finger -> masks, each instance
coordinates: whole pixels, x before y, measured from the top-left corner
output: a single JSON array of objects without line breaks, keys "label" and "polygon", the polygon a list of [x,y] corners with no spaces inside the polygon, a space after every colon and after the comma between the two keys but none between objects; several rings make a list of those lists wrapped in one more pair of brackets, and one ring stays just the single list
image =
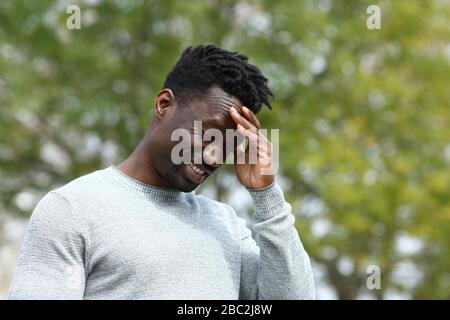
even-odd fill
[{"label": "finger", "polygon": [[237,124],[237,129],[239,133],[247,138],[256,142],[259,140],[259,136],[255,129],[248,129],[244,128],[241,124]]},{"label": "finger", "polygon": [[259,149],[263,150],[261,151],[266,151],[271,149],[272,147],[271,143],[260,131],[253,129],[246,129],[242,127],[239,123],[237,129],[240,134],[256,142]]},{"label": "finger", "polygon": [[260,143],[259,145],[258,143],[258,155],[262,157],[266,157],[270,158],[272,155],[273,149],[271,144]]},{"label": "finger", "polygon": [[244,117],[233,107],[232,106],[229,110],[230,114],[232,118],[237,124],[241,124],[244,128],[249,129],[256,126],[251,123],[251,122]]},{"label": "finger", "polygon": [[244,106],[245,107],[242,107],[243,112],[247,119],[255,125],[257,129],[260,129],[260,123],[256,116],[251,110]]},{"label": "finger", "polygon": [[238,132],[243,136],[248,138],[249,139],[249,143],[247,147],[252,149],[256,149],[258,150],[258,154],[267,156],[271,156],[272,152],[272,145],[270,141],[262,134],[258,131],[256,132],[253,130],[243,128],[242,126],[238,124],[237,127]]},{"label": "finger", "polygon": [[234,150],[234,164],[237,165],[241,165],[246,163],[247,161],[247,154],[244,148],[244,143],[240,143],[242,144],[237,145]]}]

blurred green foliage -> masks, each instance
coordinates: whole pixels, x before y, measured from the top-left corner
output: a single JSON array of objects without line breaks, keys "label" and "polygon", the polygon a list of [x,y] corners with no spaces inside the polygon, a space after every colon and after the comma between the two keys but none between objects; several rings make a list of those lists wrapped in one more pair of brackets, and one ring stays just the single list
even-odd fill
[{"label": "blurred green foliage", "polygon": [[[370,297],[450,298],[450,256],[448,250],[450,239],[450,2],[445,0],[339,1],[326,0],[284,1],[231,0],[223,1],[129,1],[111,0],[62,1],[1,0],[0,9],[0,211],[28,216],[43,193],[76,177],[124,159],[142,138],[151,118],[154,97],[171,67],[186,46],[210,42],[245,54],[268,75],[276,96],[273,111],[263,110],[260,115],[264,128],[280,128],[280,148],[281,174],[288,200],[293,204],[299,231],[321,281],[329,284],[339,298],[348,299]],[[382,30],[369,30],[366,26],[366,7],[378,3],[382,11]],[[82,30],[67,30],[68,4],[79,4],[82,14]],[[373,263],[381,268],[381,290],[368,290],[366,268]],[[232,174],[229,168],[209,181],[219,199],[225,199],[230,187],[220,183],[225,174]]]}]

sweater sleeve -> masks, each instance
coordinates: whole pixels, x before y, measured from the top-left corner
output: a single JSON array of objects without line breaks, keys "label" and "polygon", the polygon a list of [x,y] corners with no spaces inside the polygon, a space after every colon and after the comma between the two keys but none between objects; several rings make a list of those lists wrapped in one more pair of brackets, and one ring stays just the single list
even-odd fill
[{"label": "sweater sleeve", "polygon": [[9,299],[79,299],[83,297],[85,280],[84,253],[85,238],[81,229],[81,225],[75,218],[71,210],[70,204],[56,192],[49,192],[37,205],[30,219],[22,248],[17,264],[9,292]]},{"label": "sweater sleeve", "polygon": [[295,219],[292,213],[292,207],[284,199],[283,192],[275,181],[271,186],[259,189],[248,189],[254,202],[253,227],[254,234],[253,238],[250,231],[245,224],[245,220],[240,218],[241,232],[241,249],[242,253],[240,299],[271,299],[275,300],[314,299],[315,294],[314,283],[309,256],[303,247],[298,234],[294,226]]}]

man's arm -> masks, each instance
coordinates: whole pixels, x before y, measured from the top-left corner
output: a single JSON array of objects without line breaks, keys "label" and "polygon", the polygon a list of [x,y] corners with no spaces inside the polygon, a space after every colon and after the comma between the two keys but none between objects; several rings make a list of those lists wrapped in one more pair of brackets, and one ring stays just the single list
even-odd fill
[{"label": "man's arm", "polygon": [[85,273],[84,263],[85,239],[79,222],[73,214],[69,203],[57,193],[51,191],[37,205],[30,219],[26,234],[9,293],[9,299],[81,299],[84,293]]},{"label": "man's arm", "polygon": [[[291,212],[292,208],[284,199],[283,193],[275,180],[276,167],[272,157],[273,147],[271,143],[260,131],[260,124],[254,113],[243,105],[239,112],[235,106],[231,106],[229,110],[231,117],[236,123],[238,132],[249,140],[249,147],[245,151],[241,145],[235,148],[235,170],[238,181],[248,189],[252,197],[255,207],[253,218],[254,239],[250,236],[250,231],[241,224],[241,243],[242,253],[240,299],[314,299],[314,284],[309,257],[304,249],[294,225],[295,219]],[[239,154],[244,155],[245,163],[239,162]],[[257,156],[255,161],[249,161],[252,154]]]},{"label": "man's arm", "polygon": [[253,224],[254,238],[252,238],[250,230],[245,226],[245,220],[241,219],[241,241],[242,255],[241,276],[240,299],[315,299],[314,282],[309,257],[304,249],[294,225],[295,219],[291,212],[291,207],[284,199],[282,191],[276,182],[269,186],[259,189],[248,189],[252,197],[255,207],[253,218]]}]

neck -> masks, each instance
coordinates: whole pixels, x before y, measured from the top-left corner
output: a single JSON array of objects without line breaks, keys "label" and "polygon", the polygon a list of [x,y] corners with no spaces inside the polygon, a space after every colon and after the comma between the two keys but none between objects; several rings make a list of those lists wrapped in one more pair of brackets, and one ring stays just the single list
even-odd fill
[{"label": "neck", "polygon": [[150,135],[148,131],[145,136],[130,156],[123,162],[115,167],[128,176],[147,184],[166,188],[170,188],[166,181],[158,174],[154,168],[150,155]]}]

